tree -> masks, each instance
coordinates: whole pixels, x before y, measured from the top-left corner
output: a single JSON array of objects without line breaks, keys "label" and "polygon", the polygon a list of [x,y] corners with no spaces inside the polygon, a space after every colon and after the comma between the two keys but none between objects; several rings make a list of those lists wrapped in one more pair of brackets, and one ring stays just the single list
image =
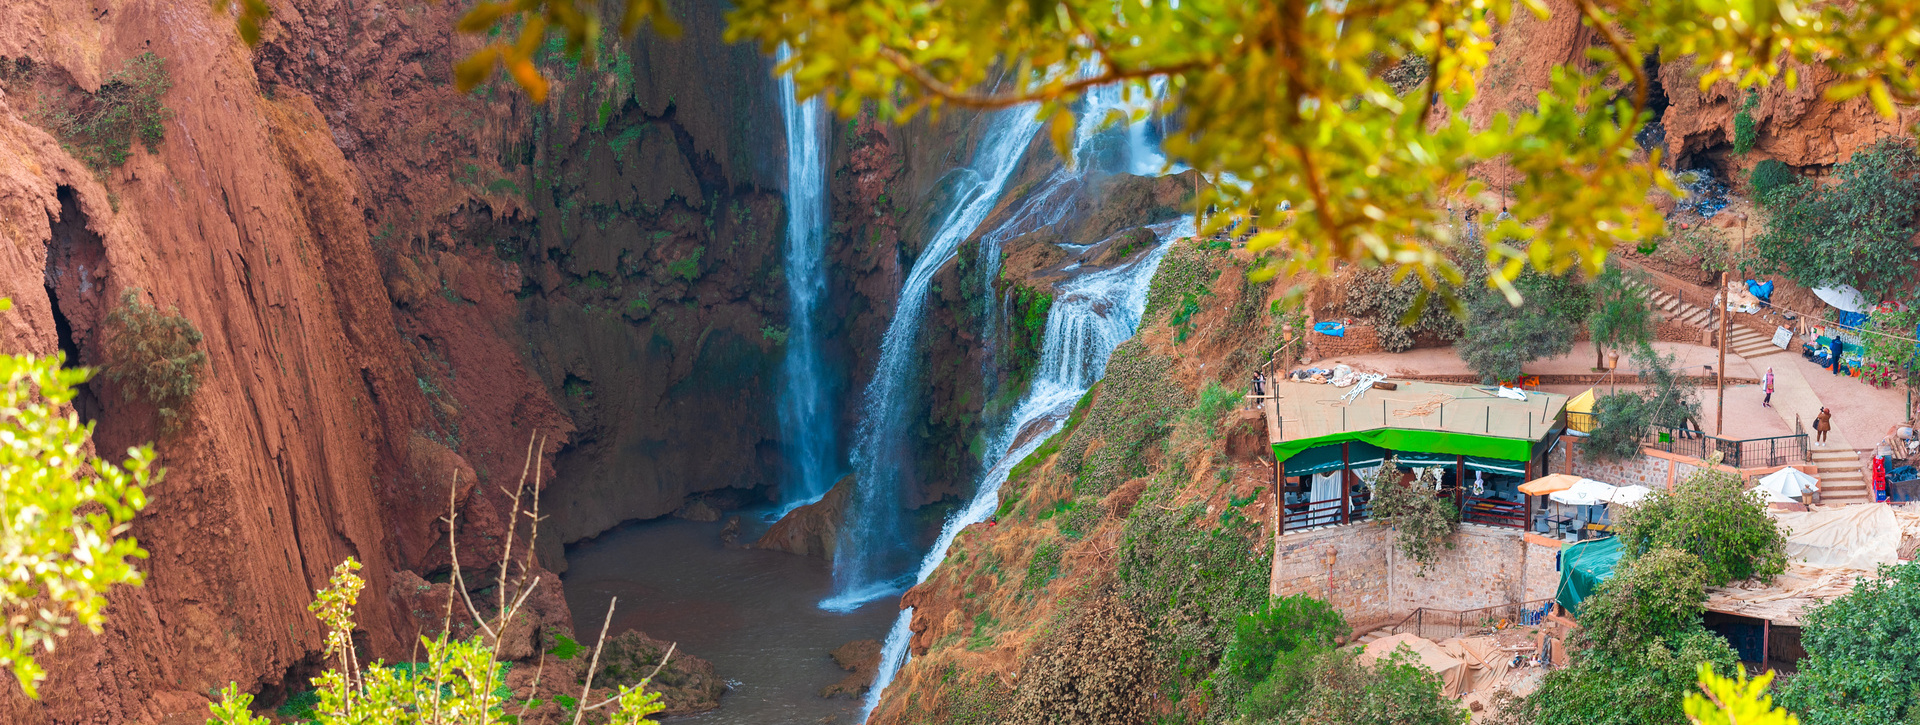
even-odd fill
[{"label": "tree", "polygon": [[1674,369],[1675,356],[1659,354],[1650,344],[1642,343],[1634,355],[1639,377],[1645,384],[1644,390],[1615,392],[1599,397],[1594,406],[1594,427],[1586,444],[1586,450],[1602,460],[1619,461],[1639,456],[1642,444],[1655,424],[1679,428],[1698,415],[1699,407],[1692,384]]},{"label": "tree", "polygon": [[1484,384],[1516,380],[1521,376],[1523,364],[1536,359],[1563,355],[1571,351],[1579,326],[1589,315],[1591,299],[1585,286],[1571,279],[1530,271],[1520,275],[1514,284],[1528,303],[1516,307],[1510,299],[1492,290],[1477,290],[1467,295],[1465,331],[1454,347],[1466,364],[1480,375]]},{"label": "tree", "polygon": [[1785,539],[1759,498],[1746,491],[1741,476],[1714,468],[1700,468],[1681,482],[1672,493],[1656,490],[1639,505],[1626,510],[1620,517],[1622,543],[1631,555],[1669,547],[1698,557],[1707,586],[1721,586],[1733,581],[1751,578],[1768,581],[1786,570]]},{"label": "tree", "polygon": [[1914,696],[1920,692],[1920,562],[1881,567],[1878,578],[1861,580],[1851,592],[1813,609],[1803,620],[1802,643],[1809,655],[1799,665],[1799,673],[1782,688],[1781,701],[1799,713],[1808,725],[1912,722],[1920,713],[1920,703]]},{"label": "tree", "polygon": [[1884,138],[1856,153],[1851,159],[1834,170],[1835,184],[1822,184],[1813,180],[1798,180],[1756,198],[1770,217],[1767,232],[1752,240],[1753,267],[1764,272],[1781,274],[1808,288],[1850,284],[1872,299],[1914,299],[1908,271],[1920,258],[1920,251],[1909,242],[1920,229],[1920,155],[1910,138]]},{"label": "tree", "polygon": [[1466,725],[1471,715],[1453,700],[1444,696],[1440,677],[1420,664],[1415,656],[1404,650],[1370,663],[1361,663],[1359,653],[1339,650],[1320,650],[1302,667],[1297,704],[1274,717],[1256,718],[1252,722],[1266,725]]},{"label": "tree", "polygon": [[1638,275],[1630,274],[1616,264],[1610,264],[1599,275],[1595,276],[1590,286],[1591,306],[1587,327],[1596,352],[1595,370],[1605,368],[1602,356],[1603,347],[1618,350],[1649,344],[1654,339],[1654,323],[1652,311],[1643,292],[1644,281]]},{"label": "tree", "polygon": [[1438,561],[1441,548],[1453,549],[1452,536],[1459,526],[1459,512],[1451,499],[1435,495],[1440,482],[1434,468],[1426,468],[1410,482],[1404,485],[1400,483],[1402,472],[1397,459],[1389,459],[1379,468],[1371,485],[1372,496],[1370,506],[1373,520],[1396,531],[1396,546],[1404,555],[1416,562],[1422,575]]},{"label": "tree", "polygon": [[1750,680],[1742,673],[1736,673],[1734,677],[1721,677],[1709,666],[1703,663],[1699,669],[1699,684],[1701,693],[1689,693],[1683,707],[1690,721],[1696,725],[1799,725],[1799,720],[1791,712],[1772,707],[1772,698],[1765,693],[1774,677],[1774,671],[1770,670]]},{"label": "tree", "polygon": [[[1342,615],[1323,600],[1297,594],[1273,598],[1239,618],[1210,683],[1216,699],[1229,710],[1241,704],[1254,706],[1259,712],[1247,712],[1248,716],[1272,715],[1283,711],[1293,704],[1289,699],[1305,684],[1297,681],[1308,659],[1332,648],[1350,632]],[[1284,687],[1267,687],[1267,696],[1256,702],[1241,703],[1255,688],[1277,677],[1292,683]]]},{"label": "tree", "polygon": [[[130,560],[147,556],[134,538],[124,535],[133,516],[146,505],[145,489],[162,478],[150,446],[130,449],[120,465],[87,453],[94,424],[81,422],[68,405],[92,371],[65,367],[65,357],[0,356],[0,519],[0,573],[0,663],[10,667],[22,689],[33,698],[46,675],[32,654],[39,649],[51,650],[75,622],[97,633],[106,620],[107,594],[114,586],[142,584],[143,577]],[[10,301],[0,297],[0,311],[10,308]]]},{"label": "tree", "polygon": [[1579,640],[1581,645],[1598,649],[1604,655],[1625,655],[1642,649],[1656,641],[1670,638],[1699,626],[1705,599],[1705,575],[1698,557],[1675,549],[1663,547],[1620,562],[1611,578],[1602,583],[1593,596],[1583,604],[1579,618]]},{"label": "tree", "polygon": [[1538,689],[1521,703],[1522,721],[1538,725],[1671,725],[1684,722],[1682,704],[1686,695],[1694,691],[1699,666],[1705,663],[1718,673],[1732,673],[1738,669],[1738,656],[1723,638],[1696,625],[1676,635],[1654,641],[1641,650],[1617,654],[1596,654],[1576,657],[1567,668],[1547,672]]},{"label": "tree", "polygon": [[[1908,33],[1920,13],[1904,0],[1867,0],[1846,4],[1794,0],[1757,4],[1683,0],[1576,0],[1574,10],[1604,46],[1554,69],[1551,88],[1534,107],[1474,129],[1462,112],[1487,74],[1496,31],[1520,8],[1544,19],[1550,12],[1541,0],[1470,2],[1451,0],[1244,3],[1220,0],[1144,4],[1077,0],[1048,4],[971,0],[745,0],[729,13],[728,41],[756,41],[768,52],[785,43],[795,51],[775,72],[793,74],[800,97],[823,95],[844,116],[869,107],[891,122],[941,108],[1005,109],[1030,104],[1063,151],[1074,134],[1071,106],[1091,88],[1119,84],[1151,107],[1140,115],[1179,119],[1179,130],[1164,141],[1168,158],[1219,181],[1195,203],[1225,210],[1213,218],[1222,228],[1260,214],[1293,222],[1265,226],[1248,245],[1256,251],[1280,251],[1259,270],[1265,278],[1287,270],[1327,274],[1341,260],[1398,267],[1435,289],[1461,284],[1461,269],[1439,252],[1454,240],[1450,202],[1492,206],[1474,167],[1504,161],[1530,190],[1494,230],[1486,282],[1517,302],[1513,281],[1526,266],[1558,275],[1578,264],[1597,274],[1609,248],[1650,238],[1663,228],[1648,191],[1679,192],[1658,151],[1644,155],[1633,139],[1651,117],[1648,57],[1690,58],[1703,86],[1726,80],[1744,89],[1780,80],[1797,87],[1798,65],[1821,66],[1841,80],[1825,91],[1831,101],[1867,96],[1881,117],[1895,117],[1894,103],[1920,100],[1920,68],[1906,62],[1920,41]],[[477,4],[456,26],[463,34],[488,35],[516,27],[513,42],[491,42],[456,65],[456,87],[471,91],[501,67],[538,103],[548,86],[532,59],[550,31],[560,33],[570,54],[593,63],[603,28],[595,0],[495,0]],[[666,37],[678,33],[661,0],[623,0],[617,13],[620,32],[630,35],[649,21]],[[237,0],[239,36],[253,46],[270,11],[265,0]],[[222,13],[236,0],[209,0]]]}]

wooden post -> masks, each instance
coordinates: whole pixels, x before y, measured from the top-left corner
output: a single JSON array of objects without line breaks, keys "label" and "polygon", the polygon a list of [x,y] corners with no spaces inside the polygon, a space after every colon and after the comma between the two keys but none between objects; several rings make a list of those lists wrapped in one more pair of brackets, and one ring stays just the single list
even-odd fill
[{"label": "wooden post", "polygon": [[1763,647],[1761,661],[1763,671],[1767,670],[1770,659],[1770,637],[1771,619],[1763,619]]},{"label": "wooden post", "polygon": [[1344,440],[1341,445],[1342,449],[1341,501],[1340,520],[1342,524],[1350,524],[1350,503],[1351,481],[1352,476],[1350,462],[1350,443]]},{"label": "wooden post", "polygon": [[1464,519],[1464,494],[1465,490],[1464,465],[1464,455],[1456,455],[1456,485],[1455,500],[1457,513]]},{"label": "wooden post", "polygon": [[1723,269],[1720,273],[1720,302],[1716,311],[1719,322],[1718,356],[1719,364],[1716,370],[1716,385],[1718,402],[1716,412],[1716,436],[1723,435],[1725,392],[1725,379],[1728,330],[1730,323],[1729,307],[1730,300],[1727,288],[1727,273]]}]

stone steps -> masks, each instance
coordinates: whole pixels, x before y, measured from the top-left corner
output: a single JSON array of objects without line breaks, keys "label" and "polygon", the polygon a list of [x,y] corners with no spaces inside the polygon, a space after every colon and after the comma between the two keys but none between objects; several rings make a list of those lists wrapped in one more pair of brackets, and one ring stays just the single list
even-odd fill
[{"label": "stone steps", "polygon": [[1857,452],[1850,449],[1814,447],[1809,449],[1809,456],[1816,469],[1821,488],[1820,497],[1821,502],[1831,504],[1866,503],[1874,501],[1872,491]]}]

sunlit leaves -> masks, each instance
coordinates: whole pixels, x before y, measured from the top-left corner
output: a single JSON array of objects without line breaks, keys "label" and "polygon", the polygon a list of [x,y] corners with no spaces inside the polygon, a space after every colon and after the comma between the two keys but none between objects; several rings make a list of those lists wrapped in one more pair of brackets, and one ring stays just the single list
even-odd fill
[{"label": "sunlit leaves", "polygon": [[123,536],[133,516],[147,504],[144,489],[159,478],[149,446],[128,450],[128,459],[119,465],[84,453],[93,429],[68,406],[92,371],[63,368],[63,356],[45,357],[0,355],[0,458],[0,616],[0,663],[10,667],[24,691],[31,697],[45,675],[32,656],[36,649],[51,650],[74,622],[98,633],[104,623],[108,589],[121,584],[139,585],[144,579],[131,560],[147,556],[132,537]]},{"label": "sunlit leaves", "polygon": [[1699,679],[1700,693],[1690,693],[1684,702],[1683,708],[1689,720],[1696,725],[1798,725],[1799,721],[1792,713],[1772,707],[1772,698],[1767,692],[1775,674],[1771,669],[1749,680],[1743,672],[1731,677],[1723,677],[1714,672],[1710,664],[1702,663],[1699,667]]}]

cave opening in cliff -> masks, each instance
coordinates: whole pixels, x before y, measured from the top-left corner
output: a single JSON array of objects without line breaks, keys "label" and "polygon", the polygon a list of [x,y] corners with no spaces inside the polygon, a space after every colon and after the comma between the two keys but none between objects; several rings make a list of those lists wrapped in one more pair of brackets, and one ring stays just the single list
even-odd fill
[{"label": "cave opening in cliff", "polygon": [[[65,367],[72,368],[99,364],[93,353],[91,334],[102,317],[100,281],[105,277],[104,246],[99,236],[88,228],[86,216],[80,208],[77,193],[73,187],[62,185],[56,189],[62,212],[57,219],[50,217],[51,235],[44,274],[44,283],[53,317],[59,350],[65,355]],[[76,412],[84,423],[96,422],[103,412],[103,404],[90,382],[79,385],[73,402]],[[82,323],[76,329],[76,318]]]}]

